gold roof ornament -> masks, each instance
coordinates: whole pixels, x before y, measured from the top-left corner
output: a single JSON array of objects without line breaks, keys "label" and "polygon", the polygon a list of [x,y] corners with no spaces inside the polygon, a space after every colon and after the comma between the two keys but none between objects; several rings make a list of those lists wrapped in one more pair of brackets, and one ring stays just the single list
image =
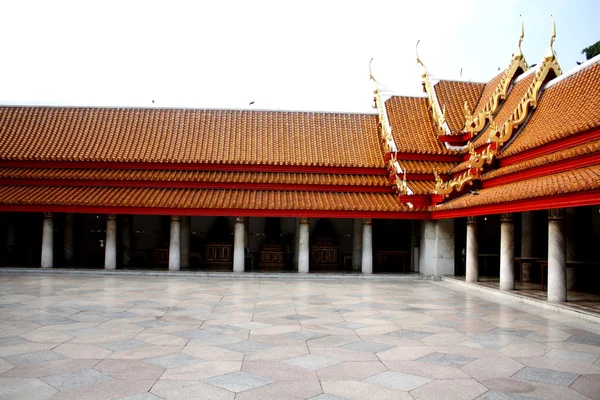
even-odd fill
[{"label": "gold roof ornament", "polygon": [[369,63],[369,75],[370,79],[374,81],[375,85],[375,91],[374,89],[375,99],[375,103],[378,110],[381,138],[386,148],[386,152],[393,152],[395,145],[393,138],[391,134],[391,127],[389,127],[385,113],[385,107],[381,98],[380,89],[378,80],[374,76],[372,72],[371,66],[373,59],[372,57]]},{"label": "gold roof ornament", "polygon": [[418,54],[418,47],[420,40],[416,43],[416,59],[417,63],[423,67],[423,72],[422,76],[424,89],[428,95],[428,103],[429,107],[432,112],[433,119],[437,130],[437,135],[446,135],[447,133],[444,127],[445,122],[445,105],[440,116],[440,114],[434,96],[434,91],[430,81],[426,66],[425,65],[420,58]]},{"label": "gold roof ornament", "polygon": [[446,182],[439,182],[436,174],[436,184],[435,193],[447,196],[454,190],[461,190],[465,183],[472,184],[474,180],[480,179],[485,165],[490,164],[501,152],[503,145],[509,141],[517,130],[526,120],[531,111],[537,107],[540,91],[552,72],[558,77],[562,72],[552,49],[552,45],[556,37],[555,23],[553,17],[553,28],[549,51],[537,69],[528,89],[512,113],[508,120],[498,127],[492,115],[488,116],[490,130],[488,139],[488,143],[481,153],[477,153],[470,141],[467,145],[470,154],[469,163],[469,169],[458,176]]},{"label": "gold roof ornament", "polygon": [[518,71],[526,72],[529,68],[521,51],[521,45],[524,38],[524,25],[521,17],[521,32],[519,38],[517,49],[513,56],[509,65],[502,75],[494,91],[481,111],[475,116],[465,108],[465,128],[462,130],[467,133],[477,134],[484,128],[489,118],[497,112],[502,102],[507,96],[511,84],[516,77]]},{"label": "gold roof ornament", "polygon": [[554,58],[555,54],[553,48],[553,44],[556,38],[556,28],[555,19],[552,14],[551,16],[552,20],[552,33],[550,42],[548,50],[546,54],[545,58]]}]

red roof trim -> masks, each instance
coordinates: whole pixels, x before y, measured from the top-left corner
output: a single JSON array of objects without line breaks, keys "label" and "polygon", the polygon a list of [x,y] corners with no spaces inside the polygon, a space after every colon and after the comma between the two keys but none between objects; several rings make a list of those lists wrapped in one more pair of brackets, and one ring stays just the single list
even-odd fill
[{"label": "red roof trim", "polygon": [[358,218],[403,219],[430,219],[430,212],[402,212],[352,211],[297,210],[268,210],[220,209],[158,208],[130,207],[107,207],[73,206],[21,205],[0,205],[0,212],[46,212],[69,213],[106,214],[164,215],[195,216],[238,216],[261,217],[296,217],[319,218]]},{"label": "red roof trim", "polygon": [[[428,161],[450,162],[454,162],[459,163],[462,161],[462,156],[449,154],[445,155],[427,154],[406,153],[402,153],[396,152],[396,159],[400,161],[405,160]],[[393,152],[388,152],[385,156],[386,163],[389,162]]]},{"label": "red roof trim", "polygon": [[539,177],[562,172],[593,165],[600,164],[600,153],[594,153],[578,157],[555,163],[539,166],[490,179],[481,182],[481,188],[484,189],[515,182]]},{"label": "red roof trim", "polygon": [[20,168],[46,168],[69,169],[119,169],[142,170],[160,170],[219,171],[254,172],[310,173],[333,174],[366,175],[388,175],[388,171],[382,167],[350,167],[316,166],[276,165],[246,164],[219,164],[197,163],[146,163],[124,162],[77,162],[55,161],[25,161],[5,160],[1,162],[3,167]]},{"label": "red roof trim", "polygon": [[509,202],[505,203],[471,207],[452,210],[434,211],[432,214],[432,219],[438,219],[485,215],[540,210],[544,210],[552,208],[563,208],[585,206],[596,205],[600,203],[600,190],[594,190],[585,192],[564,194]]},{"label": "red roof trim", "polygon": [[102,180],[92,179],[88,180],[76,179],[0,179],[0,185],[46,186],[92,187],[128,187],[151,188],[181,188],[204,189],[269,190],[294,191],[331,192],[387,193],[393,193],[393,188],[389,186],[345,185],[323,185],[301,184],[287,184],[228,182],[192,182],[186,181],[182,182],[168,181],[112,180]]},{"label": "red roof trim", "polygon": [[443,143],[446,143],[457,146],[467,144],[465,143],[471,139],[472,139],[473,135],[471,132],[465,132],[465,133],[454,135],[438,135],[438,140]]},{"label": "red roof trim", "polygon": [[511,165],[516,163],[552,153],[564,149],[595,140],[600,139],[600,129],[589,130],[589,131],[570,136],[523,152],[515,155],[508,156],[499,160],[500,167]]}]

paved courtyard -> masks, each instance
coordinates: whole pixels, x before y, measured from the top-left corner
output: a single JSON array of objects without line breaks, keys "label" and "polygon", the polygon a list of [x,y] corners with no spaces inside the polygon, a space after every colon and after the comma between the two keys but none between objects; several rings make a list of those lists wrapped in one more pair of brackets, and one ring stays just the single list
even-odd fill
[{"label": "paved courtyard", "polygon": [[600,399],[600,329],[598,325],[508,300],[485,299],[428,281],[339,279],[317,280],[234,279],[114,275],[98,276],[1,274],[0,285],[0,399],[235,399],[524,399]]}]

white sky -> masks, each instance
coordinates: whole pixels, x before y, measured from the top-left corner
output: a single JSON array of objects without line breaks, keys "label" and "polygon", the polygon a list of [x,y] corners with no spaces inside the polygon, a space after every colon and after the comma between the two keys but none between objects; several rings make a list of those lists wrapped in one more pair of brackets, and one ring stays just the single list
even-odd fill
[{"label": "white sky", "polygon": [[458,79],[463,67],[463,79],[486,81],[508,64],[518,41],[521,13],[525,22],[524,54],[529,64],[538,63],[547,50],[551,31],[551,13],[556,17],[558,34],[555,46],[559,62],[566,72],[585,59],[580,50],[600,39],[600,0],[517,0],[325,1],[130,1],[122,0],[84,1],[58,1],[1,0],[0,5],[0,104],[43,104],[115,106],[285,109],[371,112],[373,86],[368,77],[368,62],[373,57],[373,70],[379,81],[399,94],[420,93],[420,70],[415,61],[415,43],[420,39],[419,54],[433,76]]}]

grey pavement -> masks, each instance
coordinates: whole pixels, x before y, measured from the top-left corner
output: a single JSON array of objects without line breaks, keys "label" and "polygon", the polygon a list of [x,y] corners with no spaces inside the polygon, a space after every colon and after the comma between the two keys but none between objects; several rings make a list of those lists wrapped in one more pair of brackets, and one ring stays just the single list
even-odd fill
[{"label": "grey pavement", "polygon": [[209,277],[19,274],[0,274],[0,399],[320,399],[600,399],[600,325],[550,311],[513,301],[460,290],[443,283],[418,280],[332,279],[267,278],[242,280],[229,277]]}]

